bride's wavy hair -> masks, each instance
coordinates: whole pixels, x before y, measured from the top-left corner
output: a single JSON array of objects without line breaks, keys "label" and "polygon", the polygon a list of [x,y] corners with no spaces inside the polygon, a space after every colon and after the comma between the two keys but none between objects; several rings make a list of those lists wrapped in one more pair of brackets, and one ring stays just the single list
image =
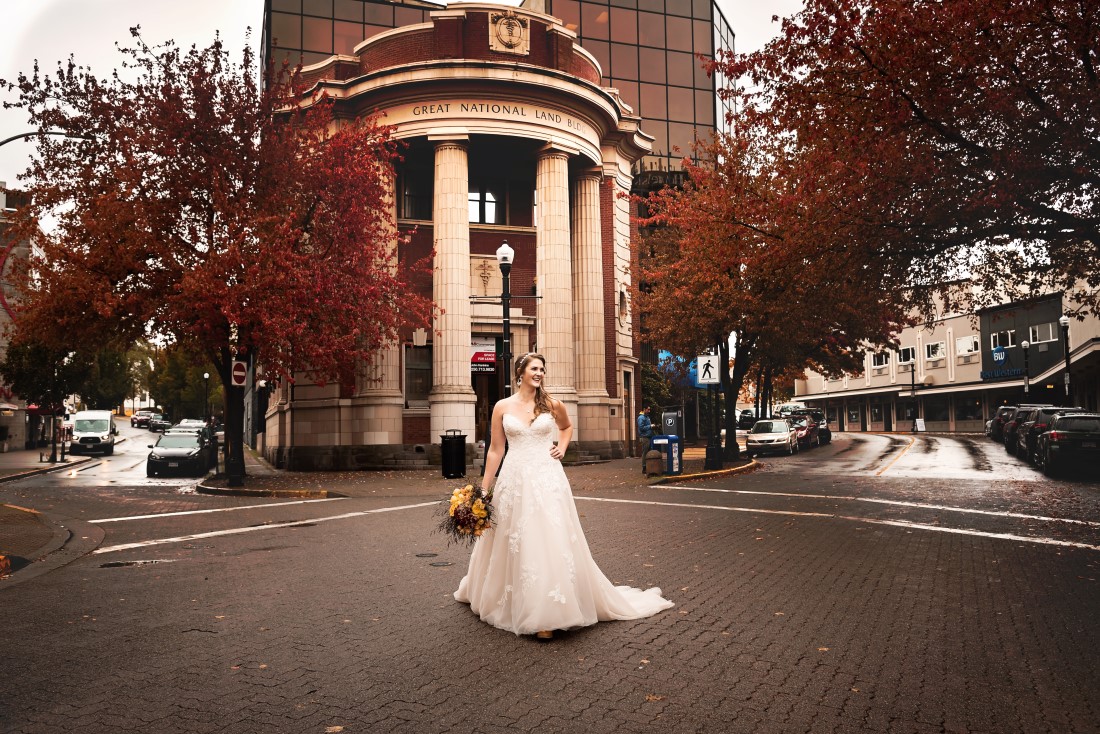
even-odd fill
[{"label": "bride's wavy hair", "polygon": [[[537,359],[543,362],[544,368],[546,364],[546,358],[542,355],[534,352],[530,352],[516,359],[514,374],[514,379],[517,386],[521,381],[522,375],[528,363],[533,359]],[[551,396],[540,385],[535,392],[535,416],[536,418],[543,413],[552,413]]]}]

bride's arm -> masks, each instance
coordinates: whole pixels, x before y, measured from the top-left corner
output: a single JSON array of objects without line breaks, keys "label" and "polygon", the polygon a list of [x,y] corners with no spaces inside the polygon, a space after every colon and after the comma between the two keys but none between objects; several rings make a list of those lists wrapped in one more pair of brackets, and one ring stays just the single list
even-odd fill
[{"label": "bride's arm", "polygon": [[481,482],[481,489],[487,492],[494,482],[496,475],[504,454],[506,440],[503,428],[502,420],[504,412],[503,401],[498,401],[494,408],[491,423],[491,432],[490,447],[485,459],[485,470]]},{"label": "bride's arm", "polygon": [[552,414],[559,430],[557,445],[551,447],[551,456],[556,459],[560,460],[564,457],[570,442],[574,430],[564,403],[555,399],[552,404]]}]

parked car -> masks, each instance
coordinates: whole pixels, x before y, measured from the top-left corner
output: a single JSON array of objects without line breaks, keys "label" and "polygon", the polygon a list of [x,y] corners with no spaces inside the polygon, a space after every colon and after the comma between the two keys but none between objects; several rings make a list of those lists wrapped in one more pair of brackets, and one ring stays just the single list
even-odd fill
[{"label": "parked car", "polygon": [[757,421],[757,419],[752,410],[745,410],[738,416],[737,423],[737,428],[740,430],[747,430],[752,428]]},{"label": "parked car", "polygon": [[796,432],[796,437],[800,448],[808,448],[820,445],[820,433],[816,421],[805,415],[790,415],[787,419],[792,425]]},{"label": "parked car", "polygon": [[213,438],[213,433],[203,421],[195,419],[185,419],[167,429],[166,433],[188,433],[200,436],[207,443],[211,442]]},{"label": "parked car", "polygon": [[994,441],[1003,442],[1003,428],[1006,418],[1015,411],[1017,406],[1000,406],[992,419],[989,434]]},{"label": "parked car", "polygon": [[153,432],[161,431],[161,432],[165,431],[172,426],[172,423],[168,416],[163,414],[151,414],[148,424],[148,429]]},{"label": "parked car", "polygon": [[1065,407],[1044,407],[1042,408],[1031,408],[1023,416],[1016,430],[1017,443],[1015,455],[1029,463],[1034,463],[1034,454],[1039,436],[1048,429],[1050,422],[1055,415],[1076,412],[1085,412],[1080,407],[1069,408]]},{"label": "parked car", "polygon": [[799,450],[797,435],[794,427],[787,419],[763,419],[755,422],[748,434],[746,440],[746,453],[751,457],[767,453],[784,453],[791,455]]},{"label": "parked car", "polygon": [[1068,466],[1075,463],[1093,467],[1100,466],[1100,413],[1074,413],[1055,416],[1050,422],[1048,430],[1040,435],[1037,442],[1035,455],[1037,463],[1048,476],[1055,476]]},{"label": "parked car", "polygon": [[206,473],[209,463],[209,447],[199,434],[169,431],[158,438],[157,444],[148,446],[151,450],[147,458],[147,476],[151,477],[176,473],[191,476],[200,476]]},{"label": "parked car", "polygon": [[148,427],[149,419],[154,413],[154,411],[150,409],[139,409],[130,416],[131,427]]},{"label": "parked car", "polygon": [[106,456],[112,456],[118,431],[113,421],[113,413],[109,410],[89,410],[76,412],[73,417],[73,429],[70,447],[70,454],[79,454],[87,452],[101,452]]},{"label": "parked car", "polygon": [[831,442],[832,435],[827,416],[820,410],[809,408],[796,410],[791,414],[794,416],[806,416],[817,423],[820,441],[820,443],[827,444]]},{"label": "parked car", "polygon": [[1002,440],[1006,451],[1010,454],[1015,454],[1016,446],[1016,432],[1019,425],[1023,418],[1031,408],[1044,407],[1050,407],[1049,404],[1026,404],[1018,407],[1011,414],[1007,415],[1002,430],[1003,436]]}]

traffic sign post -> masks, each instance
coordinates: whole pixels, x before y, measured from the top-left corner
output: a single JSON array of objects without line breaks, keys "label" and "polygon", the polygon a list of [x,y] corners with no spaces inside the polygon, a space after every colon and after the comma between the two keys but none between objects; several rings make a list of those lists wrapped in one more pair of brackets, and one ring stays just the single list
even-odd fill
[{"label": "traffic sign post", "polygon": [[232,364],[231,371],[231,385],[235,387],[245,387],[247,376],[247,362],[234,360]]}]

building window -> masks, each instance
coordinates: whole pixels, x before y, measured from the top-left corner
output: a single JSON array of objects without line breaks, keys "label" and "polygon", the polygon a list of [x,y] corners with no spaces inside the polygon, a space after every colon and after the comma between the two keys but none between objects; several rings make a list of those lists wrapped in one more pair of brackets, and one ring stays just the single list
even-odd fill
[{"label": "building window", "polygon": [[960,355],[970,354],[978,352],[980,348],[979,338],[976,334],[956,339],[956,352]]},{"label": "building window", "polygon": [[926,360],[930,361],[942,359],[946,357],[945,342],[941,341],[939,342],[925,343],[925,352]]},{"label": "building window", "polygon": [[898,364],[912,364],[915,360],[915,347],[904,347],[898,350]]},{"label": "building window", "polygon": [[889,365],[889,352],[879,352],[872,355],[872,366],[876,368],[885,367]]},{"label": "building window", "polygon": [[1051,342],[1057,340],[1058,330],[1058,324],[1051,322],[1029,327],[1029,338],[1031,343]]},{"label": "building window", "polygon": [[502,182],[471,182],[469,188],[469,222],[484,224],[504,224],[506,211],[505,188]]},{"label": "building window", "polygon": [[872,403],[870,406],[870,421],[874,423],[879,423],[883,422],[883,405],[876,403]]},{"label": "building window", "polygon": [[960,421],[983,420],[983,414],[981,400],[978,398],[969,398],[957,396],[955,400],[955,417],[956,421]]},{"label": "building window", "polygon": [[991,345],[993,349],[1000,347],[1004,348],[1013,347],[1016,345],[1015,338],[1015,330],[1008,330],[991,334]]},{"label": "building window", "polygon": [[431,221],[433,216],[433,207],[432,203],[434,183],[432,170],[416,168],[411,168],[401,172],[399,180],[400,191],[398,213],[399,218],[426,221]]},{"label": "building window", "polygon": [[432,350],[431,346],[420,347],[407,344],[405,351],[405,407],[410,408],[427,408],[429,396],[432,386]]}]

